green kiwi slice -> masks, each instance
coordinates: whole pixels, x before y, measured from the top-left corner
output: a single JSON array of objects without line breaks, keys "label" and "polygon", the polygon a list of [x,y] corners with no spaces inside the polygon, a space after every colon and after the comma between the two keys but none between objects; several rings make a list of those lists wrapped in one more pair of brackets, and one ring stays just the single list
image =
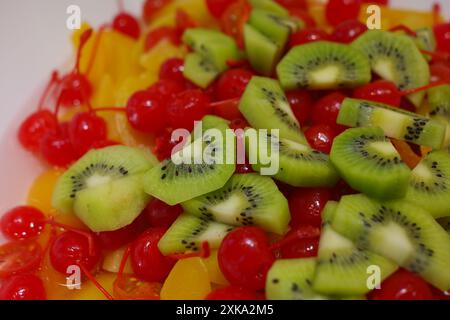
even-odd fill
[{"label": "green kiwi slice", "polygon": [[[330,161],[329,156],[326,154],[313,149],[305,143],[301,143],[287,139],[274,139],[275,135],[259,133],[257,138],[258,144],[254,144],[253,140],[249,140],[247,144],[247,154],[254,170],[262,173],[265,169],[274,165],[274,161],[278,161],[279,168],[272,177],[293,186],[300,187],[327,186],[333,186],[337,183],[339,176],[336,170]],[[268,153],[273,161],[269,164],[263,164],[259,155],[260,151],[270,147]],[[272,159],[272,152],[276,153],[278,160]]]},{"label": "green kiwi slice", "polygon": [[371,290],[367,284],[369,267],[375,265],[380,268],[380,281],[384,280],[398,268],[394,263],[369,251],[356,247],[353,242],[339,234],[328,225],[322,229],[319,247],[316,270],[312,288],[319,293],[332,296],[341,296],[364,295]]},{"label": "green kiwi slice", "polygon": [[[375,73],[384,79],[394,82],[400,90],[416,88],[427,85],[430,79],[430,73],[428,63],[421,53],[412,39],[405,35],[391,32],[376,30],[369,30],[356,39],[351,45],[354,49],[362,51],[370,61],[372,69]],[[424,92],[419,92],[408,96],[409,100],[417,107],[420,106],[424,97]]]},{"label": "green kiwi slice", "polygon": [[[413,38],[418,48],[421,50],[421,49],[433,52],[436,50],[436,40],[433,29],[429,27],[425,27],[427,28],[422,28],[415,30],[417,36]],[[428,62],[432,59],[429,55],[425,54],[424,53],[424,57]]]},{"label": "green kiwi slice", "polygon": [[372,128],[356,128],[348,129],[344,132],[335,138],[330,155],[330,159],[340,174],[354,190],[358,190],[374,197],[384,199],[402,197],[405,195],[409,180],[411,171],[402,161],[400,156],[390,141],[385,137],[382,129],[374,127]]},{"label": "green kiwi slice", "polygon": [[333,218],[336,211],[339,203],[336,201],[328,201],[323,209],[321,213],[323,227],[332,223]]},{"label": "green kiwi slice", "polygon": [[181,214],[166,232],[160,240],[158,244],[158,247],[162,254],[165,255],[176,253],[183,253],[187,251],[197,251],[201,248],[201,244],[206,241],[209,245],[211,249],[215,249],[219,247],[222,240],[233,228],[233,226],[211,221],[191,215],[185,214]]},{"label": "green kiwi slice", "polygon": [[254,76],[248,84],[239,104],[239,109],[251,126],[257,129],[279,129],[280,137],[296,141],[302,143],[306,143],[303,133],[297,120],[282,89],[277,81],[269,78],[260,77]]},{"label": "green kiwi slice", "polygon": [[277,66],[277,71],[278,77],[282,86],[285,90],[302,89],[333,89],[359,86],[367,83],[371,80],[370,65],[369,60],[359,51],[347,45],[324,41],[315,42],[294,47],[289,51]]},{"label": "green kiwi slice", "polygon": [[433,151],[423,158],[421,161],[412,171],[410,182],[406,195],[406,200],[426,210],[436,218],[446,216],[450,216],[450,154],[444,151]]},{"label": "green kiwi slice", "polygon": [[409,112],[383,104],[369,101],[347,98],[343,102],[337,119],[337,123],[354,127],[378,127],[382,128],[386,136],[416,144],[438,149],[442,147],[445,135],[446,129],[445,125],[435,120],[427,118],[418,114]]},{"label": "green kiwi slice", "polygon": [[215,80],[220,73],[219,71],[210,60],[197,53],[191,53],[186,56],[184,64],[184,68],[183,73],[185,78],[202,88],[206,88],[211,83]]},{"label": "green kiwi slice", "polygon": [[444,291],[450,289],[450,274],[449,270],[450,260],[450,238],[447,233],[428,212],[403,200],[380,202],[361,194],[342,197],[336,212],[332,225],[333,229],[353,241],[357,246],[371,251],[395,262],[399,265],[411,271],[419,274],[431,284]]},{"label": "green kiwi slice", "polygon": [[148,171],[157,162],[150,155],[139,149],[123,146],[112,146],[96,150],[92,150],[87,153],[68,169],[58,180],[53,193],[52,204],[54,208],[63,213],[68,213],[72,212],[74,202],[77,196],[80,191],[102,185],[134,175]]},{"label": "green kiwi slice", "polygon": [[428,90],[428,98],[430,113],[430,117],[435,120],[440,122],[446,126],[446,133],[443,144],[445,148],[446,147],[450,146],[450,85],[446,84]]},{"label": "green kiwi slice", "polygon": [[279,234],[284,234],[287,230],[290,217],[287,200],[279,190],[271,178],[258,175],[259,174],[236,174],[220,189],[185,202],[182,205],[186,212],[190,213],[208,220],[212,220],[231,225],[239,226],[256,225],[267,231]]},{"label": "green kiwi slice", "polygon": [[328,298],[313,291],[312,286],[315,273],[316,263],[316,258],[305,258],[303,259],[284,259],[276,260],[268,272],[266,282],[266,297],[270,300],[321,300]]},{"label": "green kiwi slice", "polygon": [[267,11],[272,12],[278,15],[283,16],[287,16],[289,15],[289,11],[279,4],[272,0],[251,0],[249,1],[253,8],[266,10]]}]

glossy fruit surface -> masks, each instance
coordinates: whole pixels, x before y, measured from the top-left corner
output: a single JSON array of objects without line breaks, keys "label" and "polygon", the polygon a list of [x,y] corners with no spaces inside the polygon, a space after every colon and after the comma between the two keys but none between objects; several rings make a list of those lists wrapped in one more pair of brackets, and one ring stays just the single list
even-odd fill
[{"label": "glossy fruit surface", "polygon": [[39,210],[33,207],[25,206],[20,206],[10,210],[3,215],[0,222],[0,227],[3,234],[10,239],[15,240],[20,240],[32,238],[38,236],[42,231],[44,227],[44,221],[45,217],[43,213]]},{"label": "glossy fruit surface", "polygon": [[182,207],[179,205],[171,206],[158,199],[154,198],[150,203],[145,210],[144,213],[151,227],[165,228],[169,228],[176,219],[183,211]]},{"label": "glossy fruit surface", "polygon": [[39,266],[42,256],[42,250],[40,245],[34,241],[17,241],[6,243],[0,246],[0,279],[8,277],[15,274],[20,274],[35,271]]},{"label": "glossy fruit surface", "polygon": [[289,42],[289,46],[292,47],[299,45],[300,45],[317,41],[326,41],[330,39],[330,36],[326,32],[321,29],[313,27],[311,27],[299,31],[294,33],[290,36]]},{"label": "glossy fruit surface", "polygon": [[209,97],[199,89],[195,89],[182,92],[175,96],[174,99],[168,102],[167,110],[168,120],[172,128],[183,128],[191,131],[194,126],[194,122],[202,119],[210,111],[209,106]]},{"label": "glossy fruit surface", "polygon": [[334,41],[347,44],[350,43],[366,31],[368,30],[366,25],[357,20],[347,20],[337,25],[332,33],[331,37]]},{"label": "glossy fruit surface", "polygon": [[185,79],[183,75],[184,65],[184,60],[180,58],[171,58],[167,60],[166,60],[161,66],[159,74],[160,79],[172,80],[173,81],[181,82],[185,81]]},{"label": "glossy fruit surface", "polygon": [[237,98],[240,98],[244,92],[247,85],[254,73],[246,69],[230,69],[222,74],[219,79],[217,85],[217,94],[219,100],[225,100]]},{"label": "glossy fruit surface", "polygon": [[291,214],[291,220],[290,224],[293,228],[304,225],[312,225],[310,226],[320,227],[321,223],[321,212],[326,204],[331,199],[331,189],[325,188],[296,188],[290,195],[288,201]]},{"label": "glossy fruit surface", "polygon": [[395,84],[389,81],[385,80],[378,80],[358,88],[354,90],[353,95],[354,98],[382,103],[397,107],[399,107],[401,102],[401,96]]},{"label": "glossy fruit surface", "polygon": [[136,18],[131,15],[127,13],[122,12],[115,17],[113,21],[113,29],[134,39],[138,39],[140,35],[140,28],[139,23],[136,19]]},{"label": "glossy fruit surface", "polygon": [[315,125],[309,128],[305,132],[305,136],[309,144],[313,149],[329,154],[334,140],[337,134],[335,129],[332,126],[324,124],[318,124],[320,125]]},{"label": "glossy fruit surface", "polygon": [[50,132],[45,135],[42,139],[40,145],[40,151],[44,159],[51,165],[58,167],[65,167],[69,165],[76,160],[77,156],[73,146],[67,134],[61,128],[56,132]]},{"label": "glossy fruit surface", "polygon": [[361,0],[329,0],[327,4],[326,3],[326,8],[325,12],[327,20],[331,25],[338,25],[338,24],[348,20],[353,20],[357,18],[359,14],[361,6]]},{"label": "glossy fruit surface", "polygon": [[305,90],[297,90],[293,91],[290,91],[286,93],[287,98],[294,114],[301,126],[305,125],[310,121],[313,104],[313,100],[310,93]]},{"label": "glossy fruit surface", "polygon": [[43,138],[46,134],[50,132],[54,132],[58,130],[58,123],[57,119],[53,113],[47,110],[39,110],[29,115],[21,124],[18,132],[18,136],[19,140],[23,147],[30,151],[34,152],[38,152],[40,149],[40,144]]},{"label": "glossy fruit surface", "polygon": [[132,127],[142,132],[155,134],[161,131],[166,126],[166,119],[164,107],[159,96],[158,96],[149,90],[139,91],[131,96],[127,103],[126,109],[128,120]]},{"label": "glossy fruit surface", "polygon": [[46,295],[44,287],[42,281],[39,277],[32,275],[16,275],[9,278],[5,279],[0,288],[0,300],[46,300]]},{"label": "glossy fruit surface", "polygon": [[433,28],[436,39],[437,45],[437,50],[442,51],[448,53],[450,53],[450,23],[444,23],[434,26],[434,28]]},{"label": "glossy fruit surface", "polygon": [[69,138],[72,145],[77,155],[80,156],[84,154],[93,147],[94,143],[105,140],[107,136],[107,128],[106,123],[104,119],[90,112],[83,112],[75,115],[69,124],[68,131]]}]

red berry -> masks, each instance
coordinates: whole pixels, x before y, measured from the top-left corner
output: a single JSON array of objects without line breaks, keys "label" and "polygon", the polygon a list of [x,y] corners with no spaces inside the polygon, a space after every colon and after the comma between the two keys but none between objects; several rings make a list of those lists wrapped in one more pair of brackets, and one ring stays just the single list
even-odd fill
[{"label": "red berry", "polygon": [[184,64],[184,60],[179,58],[170,58],[163,63],[160,68],[159,75],[160,79],[173,80],[171,81],[179,82],[181,83],[185,81],[184,74],[183,76]]},{"label": "red berry", "polygon": [[224,275],[231,284],[237,286],[241,286],[250,289],[255,290],[264,289],[267,273],[273,263],[275,258],[269,247],[269,243],[267,235],[262,230],[255,227],[241,227],[232,231],[225,237],[220,246],[218,254],[219,266]]},{"label": "red berry", "polygon": [[146,0],[143,6],[143,17],[146,23],[150,22],[154,15],[158,13],[158,11],[169,4],[172,0]]},{"label": "red berry", "polygon": [[88,237],[79,233],[71,231],[67,231],[57,236],[51,245],[49,254],[52,266],[59,272],[65,274],[67,273],[67,268],[72,265],[81,265],[89,270],[90,270],[100,261],[100,254],[98,245],[96,241],[89,242]]},{"label": "red berry", "polygon": [[153,149],[153,153],[157,156],[158,160],[162,161],[171,157],[173,151],[174,152],[174,148],[179,145],[178,144],[182,142],[181,138],[177,141],[172,141],[172,131],[167,129],[160,135],[156,137],[155,142],[155,146]]},{"label": "red berry", "polygon": [[51,132],[46,134],[43,138],[41,142],[40,149],[42,155],[45,160],[51,165],[59,167],[65,167],[69,165],[76,160],[76,153],[70,140],[66,133],[63,132],[62,128],[57,132]]},{"label": "red berry", "polygon": [[82,74],[77,72],[73,72],[63,77],[61,84],[61,90],[60,99],[61,105],[66,106],[78,106],[87,102],[92,94],[92,88],[90,83],[88,79]]},{"label": "red berry", "polygon": [[305,136],[308,142],[313,149],[326,153],[330,153],[334,138],[336,137],[336,133],[334,128],[328,125],[319,124],[321,125],[315,125],[309,128],[305,132]]},{"label": "red berry", "polygon": [[131,248],[131,264],[134,272],[137,277],[143,280],[151,282],[163,282],[171,270],[175,262],[175,260],[162,255],[157,246],[159,241],[166,231],[162,228],[153,228],[148,230],[133,242]]},{"label": "red berry", "polygon": [[10,210],[3,215],[1,219],[0,225],[2,233],[7,237],[14,240],[20,240],[27,239],[38,236],[43,229],[45,224],[44,221],[45,217],[43,213],[39,210],[33,207],[27,206],[20,206]]},{"label": "red berry", "polygon": [[291,16],[295,18],[299,18],[300,20],[304,22],[306,28],[312,28],[316,26],[316,22],[312,16],[307,13],[307,11],[300,9],[294,8],[290,8],[289,11]]},{"label": "red berry", "polygon": [[167,111],[169,124],[174,128],[183,128],[191,131],[194,126],[194,121],[199,121],[210,112],[209,101],[209,97],[200,90],[195,89],[182,92],[175,96],[173,100],[168,101]]},{"label": "red berry", "polygon": [[448,53],[450,53],[450,23],[442,23],[444,24],[439,24],[434,26],[434,32],[436,40],[437,45],[437,49],[438,51],[442,51]]},{"label": "red berry", "polygon": [[330,36],[324,31],[318,28],[312,27],[311,28],[307,28],[294,33],[290,36],[289,45],[291,47],[317,41],[323,41],[330,40]]},{"label": "red berry", "polygon": [[353,94],[353,98],[367,100],[377,102],[384,103],[392,106],[399,107],[401,102],[401,96],[395,84],[389,81],[385,80],[378,80],[371,83],[365,85],[354,90]]},{"label": "red berry", "polygon": [[336,120],[338,116],[340,109],[342,103],[346,96],[339,92],[334,92],[321,98],[314,106],[312,110],[312,120],[313,124],[326,124],[332,126],[336,126]]},{"label": "red berry", "polygon": [[236,168],[235,173],[240,174],[245,174],[254,172],[251,165],[247,162],[243,164],[236,164]]},{"label": "red berry", "polygon": [[358,192],[351,188],[344,180],[340,180],[333,189],[332,194],[332,200],[337,201],[339,201],[342,196],[354,194],[358,193]]},{"label": "red berry", "polygon": [[167,101],[175,97],[179,93],[185,91],[185,84],[181,82],[165,79],[161,79],[149,87],[148,91],[155,95],[162,103],[166,104]]},{"label": "red berry", "polygon": [[235,99],[224,100],[216,102],[211,104],[214,114],[231,121],[233,120],[242,118],[242,115],[239,109],[239,98],[235,98]]},{"label": "red berry", "polygon": [[237,98],[241,97],[245,90],[247,85],[253,76],[252,72],[245,69],[230,69],[222,74],[218,81],[217,86],[217,92],[219,100],[225,100]]},{"label": "red berry", "polygon": [[92,148],[95,149],[100,149],[111,146],[117,145],[121,144],[115,141],[109,140],[99,140],[101,141],[96,141],[92,144]]},{"label": "red berry", "polygon": [[334,41],[344,43],[350,43],[366,31],[368,30],[366,25],[357,20],[347,20],[337,25],[332,33],[331,37]]},{"label": "red berry", "polygon": [[442,62],[438,61],[440,62],[435,62],[430,64],[431,80],[431,82],[437,82],[443,80],[450,80],[450,64],[444,63],[446,62]]},{"label": "red berry", "polygon": [[151,49],[158,44],[161,40],[166,39],[170,41],[174,44],[179,44],[179,40],[178,33],[175,28],[166,26],[162,26],[155,29],[154,29],[148,33],[145,39],[144,49],[147,51]]},{"label": "red berry", "polygon": [[3,281],[0,290],[0,300],[46,300],[46,294],[44,286],[42,280],[38,277],[34,275],[16,275],[8,278]]},{"label": "red berry", "polygon": [[306,0],[276,0],[277,3],[288,9],[303,9],[301,10],[307,9],[307,5]]},{"label": "red berry", "polygon": [[105,140],[107,136],[107,128],[106,123],[103,118],[97,116],[93,113],[87,112],[83,112],[75,115],[69,123],[68,132],[70,140],[78,156],[84,155],[87,151],[91,149],[94,143]]},{"label": "red berry", "polygon": [[294,228],[304,225],[310,225],[316,227],[320,227],[321,223],[321,212],[326,204],[331,198],[331,190],[326,188],[296,188],[290,195],[288,201],[291,214],[291,220],[290,225]]},{"label": "red berry", "polygon": [[33,113],[26,118],[21,124],[18,132],[18,136],[19,140],[23,147],[30,151],[34,152],[38,152],[40,148],[40,144],[43,138],[46,134],[50,132],[54,132],[58,130],[58,120],[54,114],[47,110],[40,110]]},{"label": "red berry", "polygon": [[150,203],[144,211],[144,215],[145,214],[151,227],[162,228],[169,228],[172,224],[183,211],[182,207],[179,205],[171,206],[158,199],[154,198]]},{"label": "red berry", "polygon": [[250,126],[245,119],[241,118],[235,118],[237,119],[233,119],[230,123],[230,128],[234,130],[240,129],[244,129]]},{"label": "red berry", "polygon": [[326,12],[325,10],[327,20],[331,25],[335,26],[344,21],[357,19],[360,11],[361,5],[361,0],[329,0],[326,6]]},{"label": "red berry", "polygon": [[161,131],[166,125],[166,117],[164,107],[158,95],[149,90],[139,91],[133,94],[129,99],[127,103],[126,109],[128,120],[132,127],[142,132],[155,134]]},{"label": "red berry", "polygon": [[176,22],[176,33],[177,31],[179,37],[181,38],[183,34],[187,29],[192,28],[196,28],[198,25],[196,21],[188,14],[183,10],[181,9],[177,9],[175,18]]},{"label": "red berry", "polygon": [[259,300],[258,295],[254,292],[241,287],[235,286],[227,286],[229,287],[220,288],[216,289],[209,293],[205,300]]},{"label": "red berry", "polygon": [[400,269],[381,283],[381,289],[375,289],[369,294],[369,298],[373,300],[432,300],[433,296],[429,285],[419,276],[404,269]]},{"label": "red berry", "polygon": [[313,105],[313,101],[310,93],[306,90],[298,90],[292,91],[286,93],[287,98],[293,111],[295,116],[299,122],[301,126],[302,126],[309,122],[311,116],[311,112]]},{"label": "red berry", "polygon": [[299,239],[288,244],[283,246],[281,249],[281,257],[284,259],[291,259],[302,258],[313,257],[317,256],[318,249],[319,245],[319,236],[314,238],[309,238]]},{"label": "red berry", "polygon": [[139,23],[136,19],[136,18],[129,14],[125,13],[120,13],[114,18],[113,23],[113,29],[117,31],[134,39],[138,39],[140,35],[140,28]]},{"label": "red berry", "polygon": [[43,253],[41,246],[36,241],[11,241],[0,246],[0,279],[17,274],[22,274],[34,271],[39,268],[42,259]]},{"label": "red berry", "polygon": [[215,17],[218,18],[222,17],[223,14],[226,10],[232,3],[236,2],[236,0],[206,0],[206,4],[210,13]]}]

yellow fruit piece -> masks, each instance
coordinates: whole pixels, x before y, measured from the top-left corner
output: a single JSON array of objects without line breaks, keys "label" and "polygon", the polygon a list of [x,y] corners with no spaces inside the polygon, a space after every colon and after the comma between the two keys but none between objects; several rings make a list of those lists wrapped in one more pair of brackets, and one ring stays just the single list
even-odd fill
[{"label": "yellow fruit piece", "polygon": [[150,50],[142,55],[140,59],[140,65],[146,69],[146,73],[149,73],[153,75],[158,76],[160,67],[163,62],[170,58],[183,58],[186,54],[186,50],[184,46],[176,46],[168,40],[162,40],[157,44]]},{"label": "yellow fruit piece", "polygon": [[201,258],[194,258],[182,259],[177,262],[164,283],[161,292],[161,300],[200,300],[205,298],[211,290],[211,286],[207,268],[206,267]]},{"label": "yellow fruit piece", "polygon": [[46,214],[51,214],[54,210],[51,203],[53,191],[56,183],[57,179],[62,175],[63,171],[54,169],[45,172],[40,175],[35,179],[30,188],[28,194],[27,200],[27,204],[37,208]]},{"label": "yellow fruit piece", "polygon": [[213,250],[208,258],[204,259],[203,260],[204,263],[208,271],[209,276],[212,283],[225,286],[229,285],[229,283],[224,276],[219,267],[217,256],[218,252],[217,250]]},{"label": "yellow fruit piece", "polygon": [[[108,300],[103,294],[90,280],[86,279],[81,285],[81,290],[72,290],[76,292],[72,295],[72,299],[77,300]],[[117,275],[113,273],[106,272],[102,272],[96,275],[96,279],[99,283],[106,291],[112,295],[113,291],[113,285]]]},{"label": "yellow fruit piece", "polygon": [[328,25],[325,14],[325,5],[324,5],[320,3],[314,3],[309,6],[308,11],[308,12],[312,18],[316,21],[317,27],[324,29],[330,32],[332,28]]},{"label": "yellow fruit piece", "polygon": [[75,30],[72,34],[71,39],[72,44],[74,48],[78,48],[80,37],[84,32],[90,28],[91,28],[91,26],[90,24],[86,22],[82,22],[80,29]]},{"label": "yellow fruit piece", "polygon": [[138,91],[146,89],[156,82],[158,79],[158,75],[149,73],[150,72],[146,72],[141,74],[126,78],[118,84],[114,97],[114,102],[116,106],[126,106],[127,102],[131,95]]},{"label": "yellow fruit piece", "polygon": [[150,146],[154,144],[153,139],[151,136],[141,133],[133,129],[129,123],[125,114],[121,113],[117,113],[115,117],[116,123],[116,127],[121,138],[121,142],[126,145],[133,147],[137,147],[150,152]]},{"label": "yellow fruit piece", "polygon": [[41,267],[37,275],[42,279],[48,300],[65,300],[72,299],[75,293],[75,290],[69,290],[66,286],[67,281],[66,276],[58,272],[52,267],[48,254],[46,254],[41,265]]},{"label": "yellow fruit piece", "polygon": [[[102,269],[106,271],[114,273],[118,273],[122,259],[126,249],[126,247],[123,247],[116,250],[112,251],[111,251],[105,254],[102,266]],[[124,272],[125,274],[129,274],[133,273],[133,271],[131,265],[130,259],[128,258],[124,268]]]}]

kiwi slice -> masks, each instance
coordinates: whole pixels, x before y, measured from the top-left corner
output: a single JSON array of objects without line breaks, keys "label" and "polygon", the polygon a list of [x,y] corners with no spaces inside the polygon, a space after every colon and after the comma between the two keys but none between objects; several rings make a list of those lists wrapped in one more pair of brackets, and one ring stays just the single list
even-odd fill
[{"label": "kiwi slice", "polygon": [[366,250],[361,249],[355,246],[353,242],[339,234],[328,225],[322,229],[319,247],[316,270],[312,288],[319,293],[334,296],[341,296],[364,295],[371,289],[367,286],[368,272],[368,268],[373,265],[380,267],[380,280],[384,280],[397,269],[397,266],[392,262],[378,255]]},{"label": "kiwi slice", "polygon": [[211,221],[191,215],[185,214],[181,214],[166,232],[160,240],[158,244],[158,247],[162,254],[165,255],[176,253],[182,253],[188,251],[197,251],[201,248],[201,244],[206,241],[209,245],[211,249],[215,249],[219,247],[222,240],[233,228],[232,226],[216,222]]},{"label": "kiwi slice", "polygon": [[446,147],[450,146],[450,85],[446,84],[428,90],[428,98],[430,113],[430,117],[435,120],[440,122],[446,126],[446,133],[443,144],[445,148]]},{"label": "kiwi slice", "polygon": [[267,275],[266,286],[266,297],[270,300],[319,300],[326,299],[328,298],[313,291],[312,286],[314,277],[316,264],[316,258],[305,258],[303,259],[284,259],[276,260],[270,269]]},{"label": "kiwi slice", "polygon": [[236,174],[220,189],[185,202],[182,205],[186,212],[206,219],[237,226],[257,225],[267,231],[279,234],[284,234],[287,230],[290,217],[287,200],[279,190],[271,178],[258,175],[259,174]]},{"label": "kiwi slice", "polygon": [[323,226],[325,226],[331,224],[335,213],[337,209],[339,203],[336,201],[328,201],[322,211],[321,214],[322,219],[323,223],[322,222]]},{"label": "kiwi slice", "polygon": [[268,149],[268,155],[272,156],[272,152],[276,152],[279,169],[273,176],[277,180],[281,181],[293,186],[302,187],[325,186],[333,186],[337,183],[339,176],[335,168],[331,163],[328,155],[318,151],[314,150],[305,143],[301,143],[287,139],[272,139],[277,136],[271,134],[265,135],[259,132],[258,139],[258,144],[256,145],[249,140],[247,144],[247,153],[253,168],[255,171],[262,172],[265,168],[273,166],[273,163],[263,164],[259,156],[260,150]]},{"label": "kiwi slice", "polygon": [[283,16],[287,16],[289,15],[289,11],[279,4],[272,0],[251,0],[249,1],[253,8],[266,10],[267,11],[272,12],[278,15]]},{"label": "kiwi slice", "polygon": [[[143,173],[151,169],[155,162],[149,155],[140,149],[123,146],[112,146],[96,150],[92,150],[87,153],[68,169],[59,179],[54,189],[52,200],[52,204],[54,208],[63,213],[70,213],[73,209],[74,202],[80,192],[84,190],[88,192],[93,188],[103,186],[111,183],[115,181],[120,181],[125,178]],[[108,198],[98,198],[99,202],[113,200]]]},{"label": "kiwi slice", "polygon": [[439,122],[414,113],[409,112],[383,104],[369,101],[347,98],[343,102],[337,119],[337,123],[354,127],[378,127],[382,128],[386,136],[416,144],[438,149],[441,148],[444,140],[446,129],[445,125]]},{"label": "kiwi slice", "polygon": [[[433,52],[436,50],[436,40],[433,29],[429,27],[425,27],[427,28],[422,28],[415,30],[417,36],[413,38],[416,44],[419,49],[427,50]],[[424,53],[424,57],[428,62],[432,59],[429,55],[425,54]]]},{"label": "kiwi slice", "polygon": [[303,133],[297,120],[282,89],[277,81],[269,78],[260,77],[254,76],[248,84],[239,104],[239,109],[251,126],[257,129],[278,129],[281,137],[302,143],[306,143]]},{"label": "kiwi slice", "polygon": [[202,88],[206,88],[209,84],[213,82],[220,73],[219,71],[210,60],[197,53],[191,53],[186,56],[184,64],[184,68],[183,73],[185,77],[195,84]]},{"label": "kiwi slice", "polygon": [[438,223],[450,234],[450,217],[444,217],[446,218],[441,218],[437,219]]},{"label": "kiwi slice", "polygon": [[[430,73],[428,63],[421,53],[412,39],[405,35],[391,32],[376,30],[369,30],[356,39],[351,45],[352,47],[363,52],[370,61],[372,69],[375,73],[384,79],[394,82],[400,90],[410,89],[420,87],[428,84],[430,80]],[[419,92],[408,96],[409,100],[417,107],[420,106],[424,97],[424,92]]]},{"label": "kiwi slice", "polygon": [[342,197],[334,217],[332,225],[333,229],[355,242],[357,246],[374,252],[395,262],[399,265],[413,272],[420,274],[423,278],[436,287],[444,291],[450,289],[450,274],[449,270],[450,260],[450,238],[447,233],[428,212],[403,200],[380,202],[361,194]]},{"label": "kiwi slice", "polygon": [[382,129],[374,127],[372,128],[356,128],[348,129],[344,132],[335,138],[330,155],[330,159],[340,174],[354,190],[358,190],[376,198],[393,198],[402,197],[405,195],[409,180],[411,171],[402,161],[400,156],[390,141],[385,137]]},{"label": "kiwi slice", "polygon": [[277,74],[282,86],[286,90],[291,90],[300,88],[315,89],[333,89],[359,86],[367,83],[371,80],[370,65],[369,60],[359,51],[347,45],[324,41],[320,41],[293,47],[277,66]]},{"label": "kiwi slice", "polygon": [[424,157],[421,161],[412,171],[410,182],[406,195],[406,200],[426,210],[436,218],[446,216],[450,216],[450,154],[444,151],[433,151]]}]

